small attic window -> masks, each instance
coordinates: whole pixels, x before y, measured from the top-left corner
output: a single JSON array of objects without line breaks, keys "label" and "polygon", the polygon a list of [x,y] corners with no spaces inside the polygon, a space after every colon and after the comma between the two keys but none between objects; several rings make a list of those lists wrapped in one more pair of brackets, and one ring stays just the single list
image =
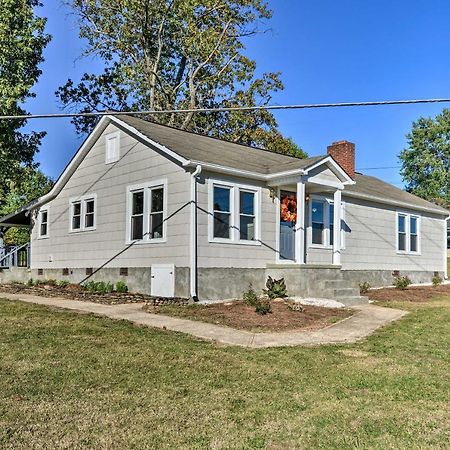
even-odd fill
[{"label": "small attic window", "polygon": [[118,161],[120,157],[120,132],[118,131],[113,133],[107,134],[105,137],[105,148],[106,146],[105,163],[108,164],[113,163]]}]

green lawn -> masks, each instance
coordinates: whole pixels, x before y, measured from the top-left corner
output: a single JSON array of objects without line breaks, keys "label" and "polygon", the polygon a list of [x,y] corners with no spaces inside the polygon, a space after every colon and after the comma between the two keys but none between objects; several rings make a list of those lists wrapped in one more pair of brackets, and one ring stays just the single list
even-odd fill
[{"label": "green lawn", "polygon": [[87,448],[99,449],[190,448],[311,448],[315,449],[376,448],[448,448],[450,435],[450,297],[423,304],[403,304],[412,312],[400,322],[385,328],[364,342],[356,345],[254,350],[217,346],[174,333],[136,327],[128,323],[57,311],[38,306],[0,300],[0,449]]}]

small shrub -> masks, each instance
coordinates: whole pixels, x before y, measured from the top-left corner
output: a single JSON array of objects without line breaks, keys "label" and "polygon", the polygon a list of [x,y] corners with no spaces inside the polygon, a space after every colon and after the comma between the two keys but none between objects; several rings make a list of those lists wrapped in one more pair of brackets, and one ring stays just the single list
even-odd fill
[{"label": "small shrub", "polygon": [[100,282],[90,281],[83,286],[83,289],[91,293],[98,293],[105,294],[110,293],[113,291],[114,285],[109,282]]},{"label": "small shrub", "polygon": [[36,284],[35,283],[33,279],[31,277],[27,282],[27,284],[26,282],[27,286],[32,287]]},{"label": "small shrub", "polygon": [[367,293],[371,287],[369,283],[367,282],[363,282],[359,284],[360,294],[362,295]]},{"label": "small shrub", "polygon": [[251,306],[256,306],[259,300],[257,295],[251,284],[250,284],[248,290],[243,293],[243,300],[246,305]]},{"label": "small shrub", "polygon": [[434,277],[433,275],[432,282],[433,286],[437,287],[443,283],[443,279],[439,275],[435,275]]},{"label": "small shrub", "polygon": [[44,284],[48,286],[57,286],[57,280],[53,279],[49,279],[47,280],[43,280],[45,281],[41,284]]},{"label": "small shrub", "polygon": [[396,289],[405,290],[412,283],[409,277],[407,276],[399,276],[394,278],[394,285]]},{"label": "small shrub", "polygon": [[64,288],[70,283],[66,280],[59,280],[56,282],[56,286],[59,288]]},{"label": "small shrub", "polygon": [[124,281],[119,280],[119,281],[116,282],[115,287],[115,291],[118,293],[126,293],[128,292],[128,288]]},{"label": "small shrub", "polygon": [[255,306],[255,312],[261,315],[265,315],[271,312],[271,307],[270,300],[266,299],[258,299],[258,301],[256,305]]},{"label": "small shrub", "polygon": [[284,278],[276,280],[269,276],[266,283],[266,289],[262,290],[270,299],[283,298],[287,297],[287,291],[285,282]]}]

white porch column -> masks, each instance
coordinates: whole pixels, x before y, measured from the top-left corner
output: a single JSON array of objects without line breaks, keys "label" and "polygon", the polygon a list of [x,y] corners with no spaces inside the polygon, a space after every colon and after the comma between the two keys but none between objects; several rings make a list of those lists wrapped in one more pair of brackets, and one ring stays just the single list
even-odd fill
[{"label": "white porch column", "polygon": [[333,265],[341,265],[341,223],[342,217],[341,210],[342,212],[341,195],[341,190],[337,189],[334,193],[334,216],[333,239],[333,256],[332,261]]},{"label": "white porch column", "polygon": [[305,183],[302,177],[298,183],[297,181],[297,219],[295,231],[295,258],[297,264],[305,264],[305,212],[306,208],[305,203]]}]

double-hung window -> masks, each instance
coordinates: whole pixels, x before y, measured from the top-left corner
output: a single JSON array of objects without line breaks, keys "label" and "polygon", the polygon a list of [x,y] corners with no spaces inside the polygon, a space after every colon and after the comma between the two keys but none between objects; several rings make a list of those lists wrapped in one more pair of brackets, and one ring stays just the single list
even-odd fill
[{"label": "double-hung window", "polygon": [[240,240],[249,241],[253,241],[255,238],[255,199],[256,197],[255,192],[243,190],[239,190],[240,223],[239,227],[240,235]]},{"label": "double-hung window", "polygon": [[312,240],[312,244],[317,245],[325,245],[325,210],[326,201],[313,200],[311,208],[311,218]]},{"label": "double-hung window", "polygon": [[[313,197],[310,201],[310,218],[309,223],[310,231],[309,235],[310,235],[309,241],[310,245],[320,247],[332,247],[334,243],[334,230],[335,226],[334,221],[334,204],[331,200],[321,197]],[[342,201],[341,210],[341,248],[345,247],[344,239],[345,239],[344,223],[345,219],[345,203]]]},{"label": "double-hung window", "polygon": [[48,237],[48,233],[49,221],[48,223],[49,215],[47,208],[46,210],[41,210],[39,214],[39,237],[42,238]]},{"label": "double-hung window", "polygon": [[213,202],[214,208],[213,214],[214,216],[214,226],[213,237],[221,239],[230,239],[231,233],[231,199],[232,187],[214,186],[213,192],[214,198]]},{"label": "double-hung window", "polygon": [[211,182],[210,197],[210,229],[209,236],[211,242],[220,242],[258,244],[260,239],[259,234],[259,188],[255,188],[239,185],[228,185],[216,182]]},{"label": "double-hung window", "polygon": [[420,250],[420,220],[419,216],[403,213],[397,213],[397,251],[400,253],[418,254]]},{"label": "double-hung window", "polygon": [[94,230],[96,227],[96,196],[94,193],[70,200],[70,209],[71,213],[70,222],[70,230],[73,232]]},{"label": "double-hung window", "polygon": [[131,223],[131,241],[140,240],[143,238],[144,231],[144,193],[143,189],[138,191],[132,192],[132,200]]},{"label": "double-hung window", "polygon": [[128,211],[127,241],[154,242],[158,242],[165,241],[166,235],[166,224],[165,220],[167,209],[166,203],[167,198],[166,180],[162,180],[154,183],[147,183],[140,185],[127,188],[128,202]]}]

